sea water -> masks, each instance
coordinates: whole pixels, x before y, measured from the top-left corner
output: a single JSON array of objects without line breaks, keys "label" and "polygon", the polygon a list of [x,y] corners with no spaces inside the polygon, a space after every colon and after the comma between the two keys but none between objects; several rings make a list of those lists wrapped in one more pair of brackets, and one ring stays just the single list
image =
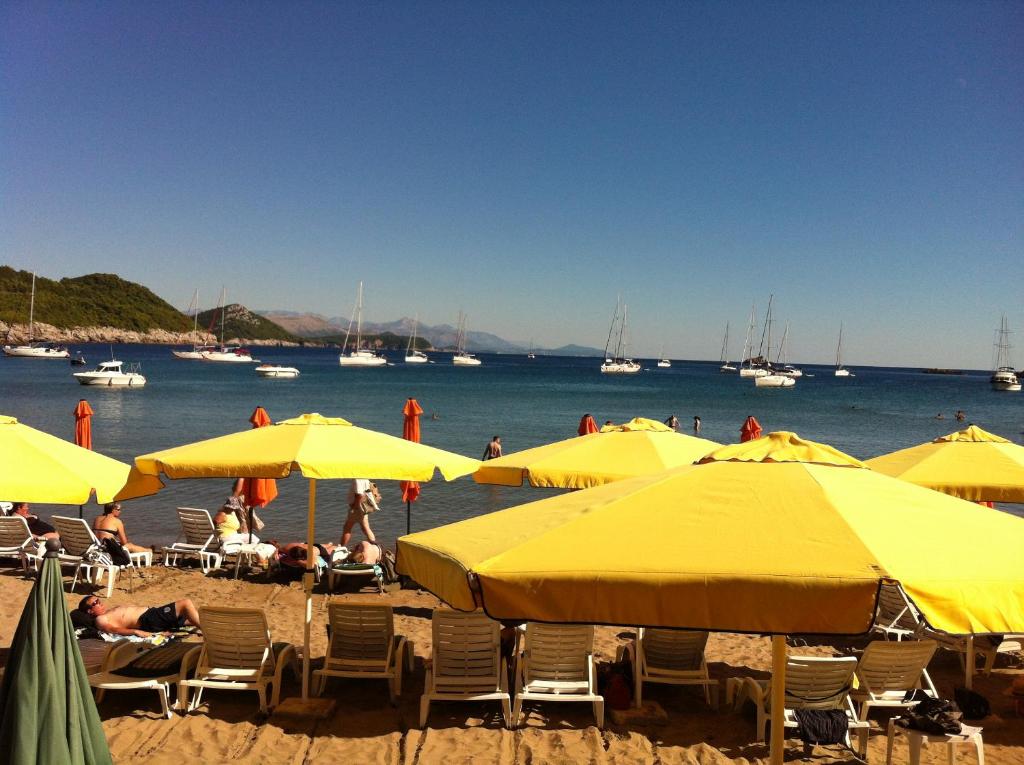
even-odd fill
[{"label": "sea water", "polygon": [[[718,363],[677,361],[667,370],[648,359],[639,375],[609,376],[599,373],[601,359],[480,354],[481,367],[454,367],[449,354],[431,353],[433,364],[406,365],[395,352],[386,368],[340,368],[336,349],[256,348],[254,354],[266,362],[300,368],[301,376],[295,380],[258,378],[253,365],[176,360],[165,346],[123,345],[112,348],[119,360],[140,363],[148,382],[143,389],[80,387],[66,361],[0,358],[0,414],[73,441],[75,404],[83,396],[92,404],[93,448],[128,463],[137,455],[250,428],[248,418],[256,406],[264,406],[275,421],[310,412],[344,418],[360,426],[401,437],[405,399],[415,397],[422,407],[422,442],[478,459],[493,435],[501,436],[505,454],[574,436],[582,414],[619,423],[638,416],[661,420],[675,414],[682,432],[692,433],[692,417],[701,416],[703,437],[723,443],[736,442],[744,418],[754,414],[765,430],[790,430],[863,459],[924,442],[974,423],[1020,444],[1024,423],[1024,394],[991,391],[985,371],[958,375],[928,375],[916,369],[854,367],[855,378],[835,378],[830,367],[806,366],[794,389],[756,389],[753,380],[718,372]],[[124,503],[123,519],[134,543],[163,545],[174,540],[179,531],[176,506],[204,507],[214,513],[229,493],[229,479],[171,480],[160,494]],[[447,484],[439,476],[424,485],[410,516],[415,531],[550,496],[554,490],[480,486],[467,477]],[[262,512],[265,539],[304,540],[308,482],[298,475],[279,481],[279,497]],[[318,483],[317,540],[337,542],[346,513],[345,480]],[[381,481],[382,509],[370,517],[375,533],[389,545],[406,529],[406,511],[397,482]],[[92,365],[111,356],[110,346],[78,346]],[[39,515],[78,514],[78,508],[35,506]],[[623,538],[644,533],[623,523]],[[86,518],[99,512],[95,504],[84,507]],[[967,413],[964,424],[954,420],[957,409]]]}]

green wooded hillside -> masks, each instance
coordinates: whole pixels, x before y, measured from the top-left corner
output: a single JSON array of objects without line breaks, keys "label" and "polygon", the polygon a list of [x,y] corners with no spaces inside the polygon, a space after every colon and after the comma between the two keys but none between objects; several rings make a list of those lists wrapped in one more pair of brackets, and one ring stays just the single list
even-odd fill
[{"label": "green wooded hillside", "polygon": [[[99,326],[106,326],[135,331],[158,329],[186,331],[191,329],[191,321],[177,309],[143,286],[123,279],[115,275],[95,273],[56,281],[36,276],[35,320],[61,328]],[[26,324],[28,320],[32,276],[30,272],[16,270],[8,266],[0,266],[0,322]]]}]

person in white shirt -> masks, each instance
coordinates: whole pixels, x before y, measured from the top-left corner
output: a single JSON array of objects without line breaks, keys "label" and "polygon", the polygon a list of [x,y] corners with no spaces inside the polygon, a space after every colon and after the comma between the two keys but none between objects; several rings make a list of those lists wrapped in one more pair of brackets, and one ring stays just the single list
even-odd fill
[{"label": "person in white shirt", "polygon": [[369,524],[368,515],[379,509],[378,500],[380,496],[375,487],[368,479],[353,479],[348,489],[347,502],[349,511],[345,521],[341,538],[341,546],[348,547],[354,526],[358,523],[369,541],[376,542],[375,536]]}]

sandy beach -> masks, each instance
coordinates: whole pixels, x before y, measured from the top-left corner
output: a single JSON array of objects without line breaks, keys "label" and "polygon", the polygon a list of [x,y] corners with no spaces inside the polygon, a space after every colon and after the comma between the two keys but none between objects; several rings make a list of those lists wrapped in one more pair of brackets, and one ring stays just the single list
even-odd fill
[{"label": "sandy beach", "polygon": [[[497,703],[452,703],[432,705],[428,728],[418,728],[419,697],[423,687],[423,660],[430,655],[430,613],[439,601],[426,591],[392,589],[383,597],[367,589],[332,597],[389,603],[395,608],[396,630],[414,643],[416,659],[414,673],[405,676],[400,704],[391,707],[384,681],[331,680],[326,693],[338,701],[334,716],[324,721],[284,721],[260,718],[255,693],[206,691],[202,708],[189,715],[162,719],[154,691],[110,692],[99,708],[115,763],[164,763],[225,761],[302,763],[320,761],[394,763],[672,763],[753,762],[767,759],[767,745],[753,741],[753,711],[710,710],[694,690],[646,684],[643,698],[657,701],[667,713],[667,723],[618,725],[609,714],[605,731],[597,729],[589,704],[527,704],[528,717],[519,731],[502,727]],[[282,584],[230,579],[225,573],[205,577],[197,571],[157,567],[141,571],[132,596],[120,581],[109,603],[153,605],[188,596],[198,603],[264,608],[275,639],[302,645],[302,591],[299,582]],[[992,703],[993,715],[984,720],[985,759],[998,765],[1024,765],[1024,721],[1015,716],[1007,691],[1013,676],[998,672],[990,677],[977,677],[975,687]],[[707,649],[713,678],[740,675],[767,676],[771,646],[767,638],[730,634],[712,634]],[[0,573],[0,652],[5,656],[31,584],[11,568]],[[940,650],[929,669],[942,695],[949,696],[963,678],[955,655]],[[614,660],[616,649],[633,635],[629,628],[600,627],[597,631],[597,661]],[[313,666],[326,650],[326,593],[314,595]],[[868,761],[884,762],[886,710],[874,715]],[[812,640],[799,640],[801,654],[827,655],[845,652],[865,642],[856,639],[832,645]],[[853,754],[834,747],[816,747],[812,757],[822,761],[855,761]],[[287,672],[283,697],[300,694],[300,683]],[[926,748],[924,762],[946,762],[942,747]],[[788,758],[802,757],[798,742],[789,742]],[[905,744],[898,744],[896,762],[906,762]],[[82,592],[67,595],[69,608],[76,606]],[[961,756],[971,763],[975,757],[963,748]]]}]

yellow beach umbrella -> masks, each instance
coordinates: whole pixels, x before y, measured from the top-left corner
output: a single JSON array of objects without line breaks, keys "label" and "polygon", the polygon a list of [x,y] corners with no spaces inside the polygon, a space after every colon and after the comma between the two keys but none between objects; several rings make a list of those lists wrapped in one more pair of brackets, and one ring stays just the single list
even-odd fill
[{"label": "yellow beach umbrella", "polygon": [[447,481],[471,473],[479,466],[479,461],[432,447],[358,427],[341,418],[329,418],[316,414],[305,414],[267,427],[247,430],[136,457],[136,466],[143,473],[153,475],[163,474],[172,479],[224,477],[262,478],[283,478],[296,470],[309,480],[309,499],[307,525],[308,555],[304,583],[306,598],[302,691],[304,700],[308,697],[315,519],[316,479],[358,478],[429,481],[437,469]]},{"label": "yellow beach umbrella", "polygon": [[521,487],[524,481],[535,487],[582,489],[661,471],[671,467],[691,464],[721,445],[715,442],[678,433],[660,422],[643,418],[636,418],[628,423],[603,427],[600,433],[592,433],[525,450],[484,462],[472,477],[478,483]]},{"label": "yellow beach umbrella", "polygon": [[0,416],[0,496],[6,500],[54,504],[80,505],[89,501],[92,494],[100,504],[122,499],[129,499],[156,493],[163,485],[157,478],[140,474],[129,465],[18,422],[14,417]]},{"label": "yellow beach umbrella", "polygon": [[884,474],[947,494],[973,501],[1024,503],[1024,447],[972,425],[965,429],[936,439],[930,442],[877,457],[866,462],[868,467]]},{"label": "yellow beach umbrella", "polygon": [[[460,610],[481,606],[495,619],[655,626],[774,634],[773,671],[781,690],[785,658],[783,635],[795,633],[860,634],[872,625],[880,583],[897,579],[934,628],[956,634],[1024,632],[1024,573],[1019,565],[1024,544],[1024,520],[883,476],[835,449],[803,440],[791,433],[773,433],[763,438],[714,451],[698,464],[543,500],[400,538],[399,569]],[[781,749],[773,748],[773,762],[781,762]]]}]

